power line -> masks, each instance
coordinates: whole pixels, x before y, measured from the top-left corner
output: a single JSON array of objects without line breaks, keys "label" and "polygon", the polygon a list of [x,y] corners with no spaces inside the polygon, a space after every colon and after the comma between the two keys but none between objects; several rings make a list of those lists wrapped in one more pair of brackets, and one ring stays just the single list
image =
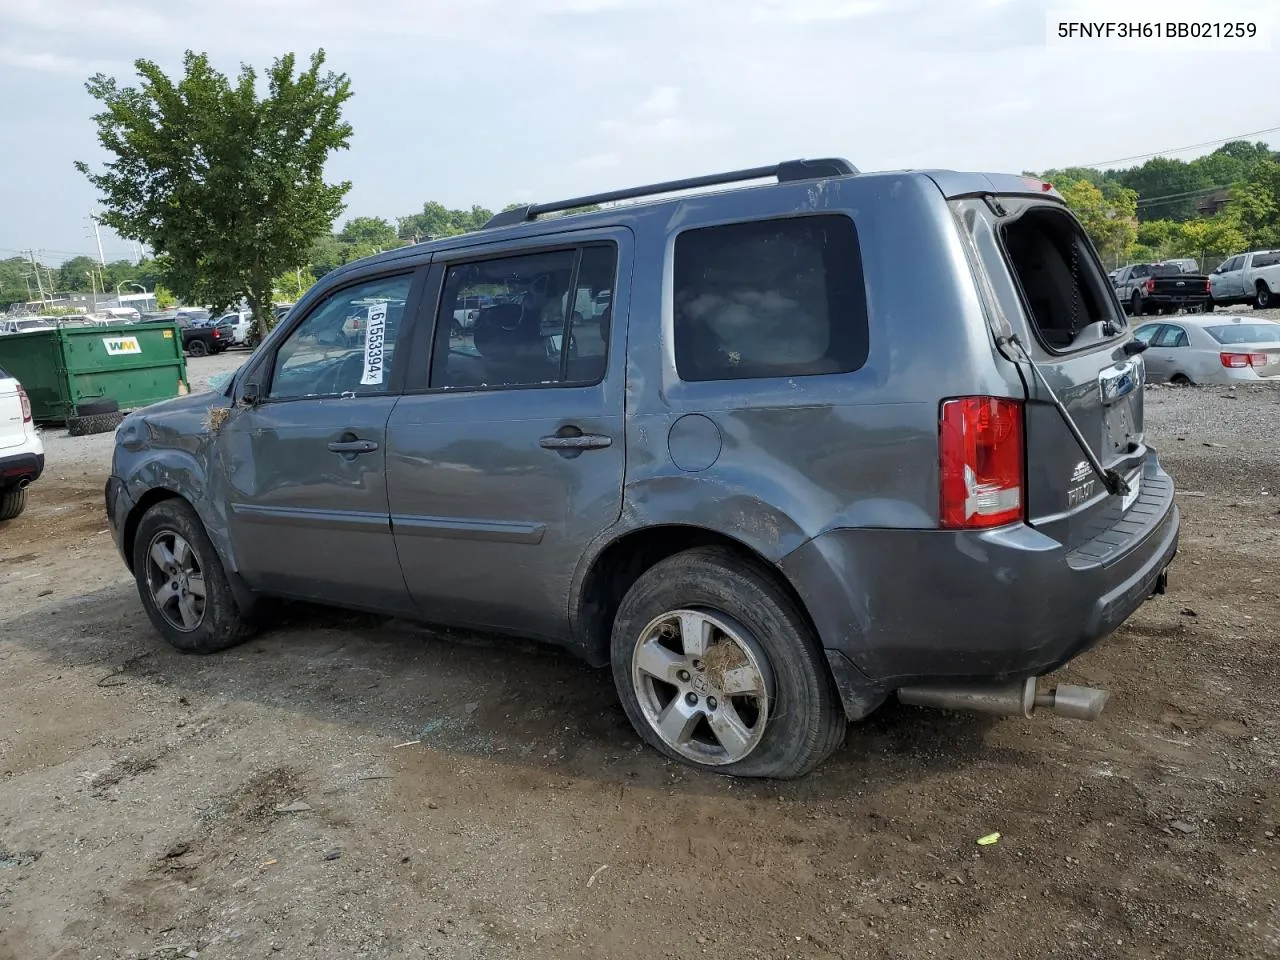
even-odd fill
[{"label": "power line", "polygon": [[1095,162],[1081,165],[1087,167],[1100,168],[1112,165],[1153,158],[1168,154],[1177,153],[1208,146],[1215,146],[1252,137],[1271,133],[1280,132],[1280,126],[1273,127],[1179,147],[1171,148],[1151,153]]},{"label": "power line", "polygon": [[1219,190],[1228,189],[1230,185],[1200,188],[1182,193],[1165,195],[1157,197],[1145,198],[1140,198],[1137,202],[1138,206],[1148,205],[1156,203],[1160,201],[1173,201],[1206,195]]}]

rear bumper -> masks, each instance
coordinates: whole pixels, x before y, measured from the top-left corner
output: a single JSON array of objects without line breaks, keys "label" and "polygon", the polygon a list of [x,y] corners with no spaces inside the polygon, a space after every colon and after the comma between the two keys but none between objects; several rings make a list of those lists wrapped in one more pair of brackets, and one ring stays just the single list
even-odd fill
[{"label": "rear bumper", "polygon": [[1143,302],[1148,305],[1159,307],[1175,306],[1180,307],[1205,305],[1213,300],[1209,293],[1185,294],[1168,294],[1157,292],[1143,297]]},{"label": "rear bumper", "polygon": [[808,607],[825,649],[848,715],[858,719],[902,685],[953,682],[994,682],[1054,671],[1113,631],[1164,583],[1165,573],[1177,550],[1180,521],[1171,481],[1152,456],[1146,468],[1166,483],[1136,534],[1104,532],[1098,539],[1107,549],[1071,551],[1031,526],[1021,525],[985,532],[957,532],[938,530],[834,530],[807,543],[782,560],[781,567]]},{"label": "rear bumper", "polygon": [[0,487],[8,487],[12,485],[34,482],[43,474],[46,456],[42,453],[24,452],[22,453],[6,455],[0,454]]}]

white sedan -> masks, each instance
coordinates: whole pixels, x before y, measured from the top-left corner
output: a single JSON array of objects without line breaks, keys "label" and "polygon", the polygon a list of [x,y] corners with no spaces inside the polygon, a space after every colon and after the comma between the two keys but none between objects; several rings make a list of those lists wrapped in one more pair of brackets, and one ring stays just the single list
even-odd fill
[{"label": "white sedan", "polygon": [[1280,381],[1280,322],[1244,316],[1204,314],[1181,316],[1165,322],[1155,321],[1146,323],[1136,328],[1135,337],[1149,345],[1143,355],[1149,381],[1183,384],[1232,383],[1244,381]]}]

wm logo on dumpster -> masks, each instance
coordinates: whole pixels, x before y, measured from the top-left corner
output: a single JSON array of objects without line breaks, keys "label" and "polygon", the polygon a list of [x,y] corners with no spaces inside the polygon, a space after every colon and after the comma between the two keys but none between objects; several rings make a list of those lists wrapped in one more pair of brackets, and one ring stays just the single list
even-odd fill
[{"label": "wm logo on dumpster", "polygon": [[109,355],[138,354],[142,353],[140,345],[136,337],[121,337],[117,338],[103,338],[104,347]]}]

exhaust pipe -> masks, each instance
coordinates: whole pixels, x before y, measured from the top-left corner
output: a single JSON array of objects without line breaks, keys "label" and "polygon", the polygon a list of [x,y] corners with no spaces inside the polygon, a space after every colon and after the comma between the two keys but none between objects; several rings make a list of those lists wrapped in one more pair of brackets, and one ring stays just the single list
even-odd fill
[{"label": "exhaust pipe", "polygon": [[1023,680],[1000,685],[908,686],[897,690],[899,701],[907,704],[942,709],[979,712],[999,716],[1022,716],[1030,719],[1037,708],[1046,709],[1061,717],[1092,721],[1101,715],[1109,695],[1105,690],[1063,683],[1046,693],[1037,693],[1037,678],[1030,677]]}]

